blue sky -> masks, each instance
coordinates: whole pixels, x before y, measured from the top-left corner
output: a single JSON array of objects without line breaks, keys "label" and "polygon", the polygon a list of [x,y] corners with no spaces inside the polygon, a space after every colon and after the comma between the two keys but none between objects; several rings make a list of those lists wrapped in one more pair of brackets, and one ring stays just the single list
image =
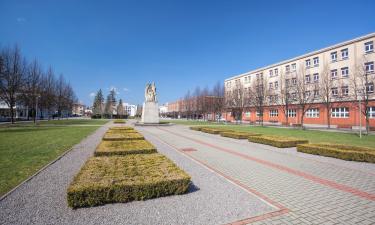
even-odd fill
[{"label": "blue sky", "polygon": [[0,0],[0,47],[18,43],[27,59],[38,58],[45,67],[52,65],[56,73],[62,73],[72,84],[79,99],[87,104],[92,104],[90,94],[101,88],[106,92],[113,86],[118,90],[118,97],[129,103],[142,103],[145,84],[149,81],[156,81],[160,103],[174,100],[184,95],[188,89],[192,90],[198,85],[202,87],[211,86],[218,81],[263,66],[375,31],[375,1],[327,1],[297,1],[196,1],[190,0],[156,1],[70,1],[34,1]]}]

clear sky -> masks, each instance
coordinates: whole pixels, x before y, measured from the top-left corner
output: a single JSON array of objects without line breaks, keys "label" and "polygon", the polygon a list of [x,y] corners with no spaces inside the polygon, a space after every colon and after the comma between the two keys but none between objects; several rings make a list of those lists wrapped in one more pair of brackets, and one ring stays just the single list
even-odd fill
[{"label": "clear sky", "polygon": [[0,47],[18,43],[27,59],[38,58],[45,67],[52,65],[57,73],[62,73],[72,84],[79,99],[89,105],[92,101],[90,94],[101,88],[107,93],[111,87],[115,87],[123,100],[134,104],[143,102],[144,85],[150,81],[156,81],[160,103],[174,100],[184,95],[188,89],[192,90],[198,85],[202,87],[211,86],[216,82],[238,74],[366,34],[375,32],[375,0],[331,1],[327,0],[263,1],[195,0],[147,1],[140,0],[128,1],[90,1],[66,0],[34,1],[0,0]]}]

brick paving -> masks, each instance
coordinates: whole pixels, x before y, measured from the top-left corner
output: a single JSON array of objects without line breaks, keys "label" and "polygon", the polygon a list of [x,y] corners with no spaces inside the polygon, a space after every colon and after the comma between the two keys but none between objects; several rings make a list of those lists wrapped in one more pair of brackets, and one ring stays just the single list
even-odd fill
[{"label": "brick paving", "polygon": [[[154,137],[175,148],[191,158],[199,161],[208,167],[254,192],[261,198],[265,198],[279,205],[283,213],[276,214],[271,216],[267,215],[239,222],[234,224],[244,224],[252,222],[256,224],[375,224],[375,164],[351,162],[319,156],[314,156],[296,152],[295,148],[285,149],[279,149],[269,146],[249,142],[245,140],[236,140],[190,130],[185,126],[177,126],[158,128],[154,127],[140,128],[143,133]],[[192,149],[197,151],[182,151],[182,149]]]}]

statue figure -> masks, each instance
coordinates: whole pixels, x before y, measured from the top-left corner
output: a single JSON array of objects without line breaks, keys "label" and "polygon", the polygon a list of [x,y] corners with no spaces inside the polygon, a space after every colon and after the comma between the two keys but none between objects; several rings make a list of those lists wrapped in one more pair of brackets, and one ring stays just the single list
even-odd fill
[{"label": "statue figure", "polygon": [[153,83],[148,83],[146,84],[145,93],[145,101],[148,102],[155,102],[157,101],[156,94],[156,89],[154,81]]}]

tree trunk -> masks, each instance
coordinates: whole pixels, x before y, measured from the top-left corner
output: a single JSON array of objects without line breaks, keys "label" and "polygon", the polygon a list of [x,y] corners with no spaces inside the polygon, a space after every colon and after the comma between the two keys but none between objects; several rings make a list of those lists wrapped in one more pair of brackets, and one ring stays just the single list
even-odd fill
[{"label": "tree trunk", "polygon": [[327,123],[329,130],[330,128],[330,116],[329,107],[330,109],[329,104],[326,105],[327,117]]},{"label": "tree trunk", "polygon": [[15,123],[14,118],[14,111],[13,104],[10,104],[10,109],[11,119],[11,123],[14,124]]}]

